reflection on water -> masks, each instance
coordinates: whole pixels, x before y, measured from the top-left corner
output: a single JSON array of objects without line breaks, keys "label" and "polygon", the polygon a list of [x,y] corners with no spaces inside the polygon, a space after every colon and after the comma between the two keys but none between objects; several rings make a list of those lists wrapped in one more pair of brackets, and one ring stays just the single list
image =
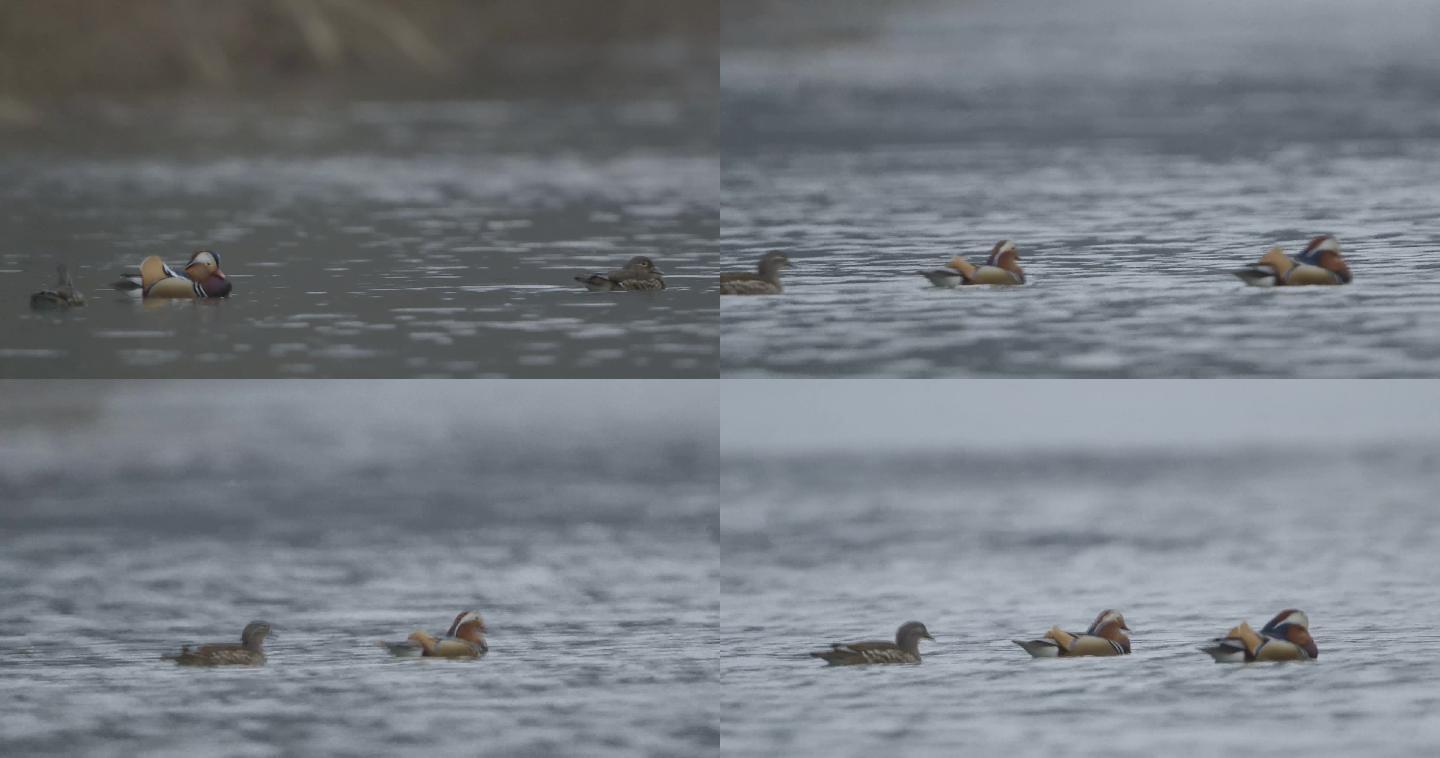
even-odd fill
[{"label": "reflection on water", "polygon": [[[724,147],[722,256],[725,267],[750,266],[763,249],[785,249],[795,263],[784,298],[723,300],[722,371],[728,374],[1198,376],[1433,376],[1440,372],[1440,355],[1424,337],[1440,328],[1440,293],[1433,285],[1440,234],[1425,200],[1440,177],[1440,116],[1430,95],[1440,78],[1440,58],[1425,32],[1439,19],[1435,5],[1392,0],[1380,12],[1337,2],[1210,5],[1102,2],[1080,5],[898,2],[860,31],[816,40],[778,20],[754,35],[727,29],[722,117]],[[1248,292],[1228,272],[1278,242],[1294,250],[1322,231],[1338,234],[1356,276],[1355,286],[1327,292]],[[939,266],[957,253],[976,259],[1003,237],[1017,240],[1034,285],[1014,291],[933,291],[913,272]],[[1330,54],[1315,54],[1315,39],[1325,39]]]},{"label": "reflection on water", "polygon": [[[726,717],[721,740],[734,755],[840,756],[885,754],[1150,755],[1417,754],[1439,739],[1433,686],[1440,664],[1409,652],[1434,635],[1440,583],[1431,548],[1440,535],[1440,518],[1430,504],[1440,481],[1440,449],[1425,447],[1359,450],[1254,450],[1246,452],[1037,453],[1000,456],[982,451],[756,459],[727,454],[722,475],[724,511],[721,645]],[[1320,651],[1318,664],[1218,666],[1195,647],[1245,618],[1255,626],[1288,606],[1307,610]],[[1121,608],[1132,630],[1133,654],[1124,658],[1033,660],[1009,640],[1040,635],[1053,624],[1082,628],[1104,608]],[[804,654],[829,642],[890,636],[908,618],[924,621],[934,636],[919,667],[826,668]]]},{"label": "reflection on water", "polygon": [[[0,376],[714,376],[716,348],[714,264],[716,170],[713,149],[692,112],[667,100],[590,106],[546,103],[369,103],[354,105],[127,105],[85,114],[87,128],[63,123],[0,156],[0,194],[8,211],[0,221],[0,300],[16,304],[0,337]],[[219,250],[236,289],[228,302],[139,304],[105,289],[121,270],[154,253],[179,262],[197,245]],[[667,275],[668,291],[625,298],[592,296],[573,282],[573,275],[612,268],[637,253],[654,257]],[[56,260],[68,261],[90,304],[70,312],[31,314],[23,306],[30,291],[49,285]]]}]

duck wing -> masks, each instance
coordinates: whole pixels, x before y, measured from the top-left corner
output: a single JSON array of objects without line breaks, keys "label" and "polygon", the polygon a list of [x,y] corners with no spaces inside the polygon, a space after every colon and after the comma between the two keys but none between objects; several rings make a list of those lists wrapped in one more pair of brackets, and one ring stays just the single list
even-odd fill
[{"label": "duck wing", "polygon": [[720,288],[721,294],[743,295],[774,294],[781,292],[780,287],[756,274],[742,273],[735,272],[721,275],[720,282]]},{"label": "duck wing", "polygon": [[918,662],[916,657],[900,649],[893,641],[863,641],[851,643],[832,643],[830,650],[809,653],[811,656],[825,660],[832,665],[847,665],[881,663],[905,663]]}]

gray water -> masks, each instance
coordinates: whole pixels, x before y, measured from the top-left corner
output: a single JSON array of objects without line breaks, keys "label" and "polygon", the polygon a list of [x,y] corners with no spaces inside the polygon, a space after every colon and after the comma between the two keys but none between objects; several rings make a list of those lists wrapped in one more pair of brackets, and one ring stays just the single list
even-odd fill
[{"label": "gray water", "polygon": [[[709,104],[657,98],[609,101],[159,101],[77,104],[35,129],[6,131],[0,151],[0,290],[0,377],[33,377],[702,377],[715,375],[717,345],[715,269],[717,171]],[[219,251],[234,294],[224,302],[141,302],[108,289],[119,273],[155,253],[176,264],[200,247]],[[667,275],[669,289],[656,293],[588,293],[572,277],[612,269],[634,255],[649,255]],[[31,313],[28,293],[53,284],[55,263],[68,262],[89,304],[66,312]]]},{"label": "gray water", "polygon": [[[1440,180],[1440,55],[1433,43],[1440,7],[1415,0],[1357,4],[1326,1],[1240,2],[943,3],[914,0],[810,12],[793,3],[762,17],[727,13],[722,68],[722,264],[748,269],[765,249],[784,249],[793,261],[784,298],[723,298],[721,368],[726,375],[1047,376],[1172,377],[1244,376],[1305,377],[1433,376],[1440,372],[1440,270],[1434,189]],[[1287,291],[1248,289],[1229,274],[1277,243],[1294,252],[1317,233],[1337,234],[1356,279],[1351,287]],[[1013,289],[934,290],[914,272],[941,266],[957,253],[978,260],[1003,237],[1017,241],[1031,285]]]},{"label": "gray water", "polygon": [[[1002,455],[978,449],[754,458],[726,452],[722,472],[722,742],[728,755],[845,756],[876,755],[1418,755],[1431,753],[1440,739],[1438,665],[1428,651],[1437,641],[1440,576],[1432,550],[1440,533],[1433,495],[1440,483],[1440,445],[1345,448],[1318,445],[1223,452],[1173,449],[1142,452],[1022,451]],[[1256,626],[1292,606],[1307,611],[1320,654],[1316,663],[1219,665],[1195,648],[1245,619]],[[1115,658],[1034,660],[1009,640],[1038,638],[1053,624],[1082,629],[1106,607],[1122,610],[1132,630],[1133,655]],[[923,643],[921,665],[831,668],[805,655],[832,642],[891,638],[901,622],[925,621],[937,641]]]},{"label": "gray water", "polygon": [[[704,755],[718,752],[718,555],[712,386],[692,382],[665,387],[587,383],[588,399],[571,399],[577,386],[559,382],[503,387],[490,383],[403,385],[381,383],[269,386],[222,384],[141,385],[61,384],[61,390],[8,383],[0,428],[0,700],[0,751],[8,755]],[[490,653],[475,661],[395,659],[374,644],[422,628],[438,633],[463,609],[479,609],[489,625]],[[266,667],[240,670],[180,668],[159,658],[186,643],[236,640],[244,623],[259,617],[275,624]],[[176,428],[175,419],[229,418],[230,433]]]}]

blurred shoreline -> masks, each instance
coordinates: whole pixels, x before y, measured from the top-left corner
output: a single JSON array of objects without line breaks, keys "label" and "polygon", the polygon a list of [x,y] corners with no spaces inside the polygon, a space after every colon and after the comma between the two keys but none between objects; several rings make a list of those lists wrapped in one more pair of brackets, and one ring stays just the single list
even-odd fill
[{"label": "blurred shoreline", "polygon": [[171,0],[15,0],[0,6],[0,126],[38,126],[55,106],[79,99],[128,99],[154,97],[299,97],[320,99],[555,98],[615,99],[659,96],[697,102],[713,100],[718,88],[717,7],[713,0],[637,0],[525,2],[521,0],[252,0],[229,3],[190,3]]}]

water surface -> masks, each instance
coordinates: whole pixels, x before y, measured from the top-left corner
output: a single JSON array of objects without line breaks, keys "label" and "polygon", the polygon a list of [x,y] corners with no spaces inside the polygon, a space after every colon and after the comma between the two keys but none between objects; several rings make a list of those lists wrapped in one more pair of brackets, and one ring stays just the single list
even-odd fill
[{"label": "water surface", "polygon": [[[1431,557],[1440,529],[1431,501],[1440,481],[1440,447],[1204,451],[1072,452],[998,454],[976,449],[907,454],[748,457],[727,452],[722,475],[723,748],[728,755],[814,756],[1003,754],[1010,755],[1417,755],[1440,741],[1435,687],[1440,667],[1422,651],[1435,640],[1440,573]],[[1196,647],[1244,619],[1258,628],[1284,607],[1307,610],[1321,657],[1310,664],[1217,665]],[[1115,658],[1034,660],[1009,640],[1038,638],[1053,624],[1081,630],[1106,607],[1122,610],[1132,630],[1133,655]],[[925,621],[937,641],[923,642],[920,666],[828,668],[805,654],[838,641],[892,638],[901,621]]]},{"label": "water surface", "polygon": [[[711,130],[695,107],[677,99],[615,101],[129,102],[90,104],[54,116],[43,128],[8,133],[0,164],[0,305],[11,304],[0,338],[0,375],[102,377],[715,376],[716,350],[714,270],[717,172]],[[218,251],[235,290],[225,302],[142,303],[107,289],[120,272],[153,253],[179,264],[200,246]],[[649,255],[668,276],[669,290],[652,294],[587,293],[572,277],[612,269],[634,255]],[[56,262],[68,261],[89,305],[62,313],[30,313],[27,294],[50,284]]]},{"label": "water surface", "polygon": [[[585,400],[565,401],[575,387],[553,383],[479,391],[478,387],[308,384],[290,386],[65,384],[71,395],[5,385],[7,396],[26,401],[3,406],[0,442],[0,646],[0,751],[8,755],[706,755],[718,752],[718,534],[713,436],[690,409],[712,390],[697,384],[638,392],[593,383]],[[476,661],[394,659],[374,643],[421,628],[437,633],[466,608],[480,610],[489,625],[490,653]],[[159,657],[185,643],[235,640],[251,618],[274,623],[266,667],[255,669],[183,669]],[[231,420],[232,433],[176,428],[176,418],[206,418],[206,408]],[[666,412],[665,426],[647,420],[640,406]]]},{"label": "water surface", "polygon": [[[1440,56],[1428,39],[1440,16],[1432,4],[1395,0],[1364,8],[1336,2],[1083,4],[938,3],[919,1],[866,6],[807,27],[802,14],[777,10],[762,25],[741,14],[728,14],[722,74],[722,263],[748,269],[765,249],[784,249],[795,263],[783,298],[724,298],[721,369],[728,375],[1063,376],[1158,377],[1259,376],[1433,376],[1440,373],[1440,353],[1430,336],[1440,328],[1440,232],[1429,198],[1440,179]],[[1320,232],[1337,234],[1355,275],[1354,286],[1319,291],[1263,291],[1244,288],[1228,271],[1255,260],[1273,243],[1295,251]],[[958,253],[976,261],[1004,237],[1018,242],[1031,284],[1023,289],[936,291],[915,272],[938,267]]]}]

